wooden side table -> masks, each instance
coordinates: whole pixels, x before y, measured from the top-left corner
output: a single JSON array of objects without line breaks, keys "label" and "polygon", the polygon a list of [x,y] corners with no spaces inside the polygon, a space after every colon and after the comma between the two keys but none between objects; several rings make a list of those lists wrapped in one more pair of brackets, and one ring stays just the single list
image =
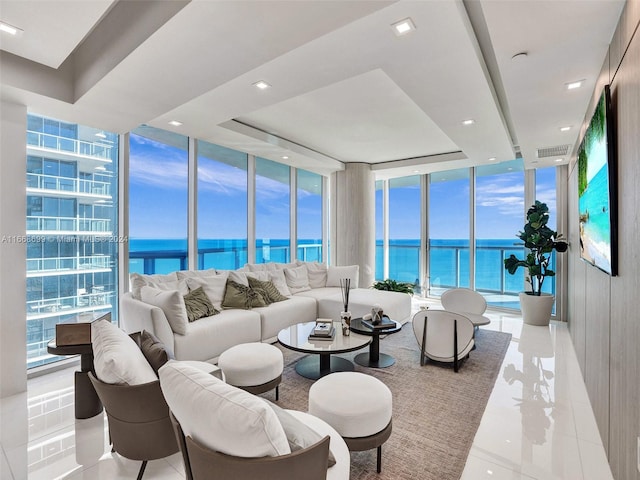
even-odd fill
[{"label": "wooden side table", "polygon": [[102,412],[103,406],[94,388],[89,379],[88,374],[90,371],[95,374],[93,363],[93,353],[91,343],[86,344],[62,346],[57,346],[55,338],[47,343],[47,349],[48,353],[56,355],[80,355],[81,363],[81,370],[75,372],[74,384],[75,390],[74,394],[75,404],[75,419],[85,419],[90,418]]}]

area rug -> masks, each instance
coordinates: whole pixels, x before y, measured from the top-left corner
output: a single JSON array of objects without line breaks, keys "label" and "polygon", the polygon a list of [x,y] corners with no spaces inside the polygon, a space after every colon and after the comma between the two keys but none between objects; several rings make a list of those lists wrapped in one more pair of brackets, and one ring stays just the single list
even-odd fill
[{"label": "area rug", "polygon": [[[382,369],[366,368],[356,364],[354,370],[372,375],[385,383],[393,393],[393,431],[388,441],[383,445],[382,473],[376,474],[376,450],[351,453],[351,480],[387,479],[392,480],[456,480],[460,478],[471,446],[511,338],[510,334],[480,329],[476,334],[476,347],[461,367],[459,373],[454,373],[452,367],[429,363],[420,367],[418,346],[409,323],[399,332],[381,340],[380,351],[395,356],[396,362],[393,366]],[[279,346],[283,352],[285,365],[278,404],[284,408],[307,411],[308,391],[313,382],[295,373],[295,363],[304,355]],[[358,352],[340,355],[351,360]],[[269,392],[262,395],[273,401],[273,393]]]}]

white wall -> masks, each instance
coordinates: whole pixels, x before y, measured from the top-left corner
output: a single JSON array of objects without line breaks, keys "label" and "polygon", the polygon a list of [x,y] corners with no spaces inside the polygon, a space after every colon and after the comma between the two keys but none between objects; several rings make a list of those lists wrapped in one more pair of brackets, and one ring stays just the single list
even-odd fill
[{"label": "white wall", "polygon": [[26,166],[25,162],[27,110],[25,106],[2,102],[0,106],[0,399],[26,390],[26,244],[24,240],[26,236]]}]

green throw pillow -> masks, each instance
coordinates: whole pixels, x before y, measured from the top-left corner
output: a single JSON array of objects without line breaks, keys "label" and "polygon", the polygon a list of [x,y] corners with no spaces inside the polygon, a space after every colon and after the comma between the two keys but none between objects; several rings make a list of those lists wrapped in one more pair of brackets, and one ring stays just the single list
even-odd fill
[{"label": "green throw pillow", "polygon": [[260,291],[263,295],[267,299],[269,303],[279,302],[281,301],[288,300],[288,297],[282,295],[273,282],[269,281],[261,281],[255,278],[248,275],[247,278],[248,278],[249,286],[254,289]]},{"label": "green throw pillow", "polygon": [[198,287],[184,296],[184,301],[187,313],[188,321],[192,322],[201,318],[206,317],[220,313],[213,305],[211,301],[204,291],[203,287]]},{"label": "green throw pillow", "polygon": [[232,280],[227,280],[224,298],[222,302],[222,307],[226,309],[236,308],[239,309],[248,309],[267,306],[267,303],[261,294],[252,288],[238,283]]}]

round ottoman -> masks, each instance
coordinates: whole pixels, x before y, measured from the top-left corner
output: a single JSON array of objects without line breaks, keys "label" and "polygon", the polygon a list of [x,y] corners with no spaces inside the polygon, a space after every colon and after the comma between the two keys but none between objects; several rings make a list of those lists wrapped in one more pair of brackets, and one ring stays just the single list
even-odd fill
[{"label": "round ottoman", "polygon": [[279,395],[278,386],[281,382],[283,369],[283,356],[281,351],[273,345],[257,342],[236,345],[223,352],[218,359],[218,365],[224,374],[226,383],[240,388],[252,394],[259,394],[274,389],[276,390],[275,397],[277,402]]},{"label": "round ottoman", "polygon": [[314,383],[309,390],[309,401],[308,405],[309,413],[322,419],[334,428],[344,439],[350,451],[361,451],[377,448],[377,472],[381,473],[381,446],[390,436],[392,429],[392,394],[388,387],[381,381],[371,376],[356,372],[338,372],[323,377]]}]

